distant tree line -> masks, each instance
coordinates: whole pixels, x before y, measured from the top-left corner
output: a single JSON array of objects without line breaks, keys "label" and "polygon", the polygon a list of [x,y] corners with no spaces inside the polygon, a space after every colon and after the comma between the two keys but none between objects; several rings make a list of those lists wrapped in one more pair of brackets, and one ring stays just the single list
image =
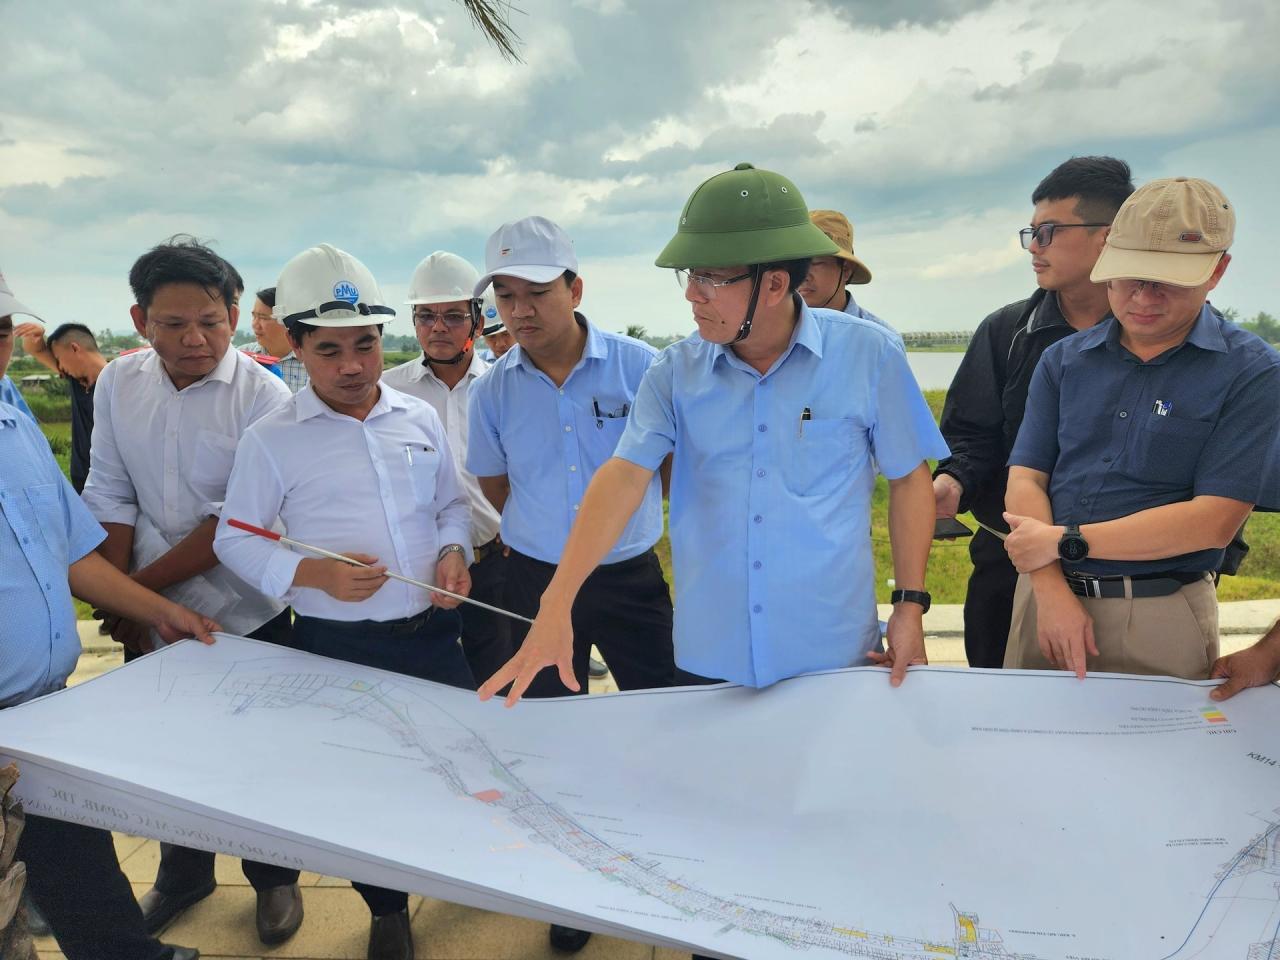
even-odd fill
[{"label": "distant tree line", "polygon": [[1228,307],[1222,313],[1242,328],[1255,334],[1272,345],[1280,345],[1280,320],[1265,311],[1260,311],[1251,319],[1242,319],[1237,309]]}]

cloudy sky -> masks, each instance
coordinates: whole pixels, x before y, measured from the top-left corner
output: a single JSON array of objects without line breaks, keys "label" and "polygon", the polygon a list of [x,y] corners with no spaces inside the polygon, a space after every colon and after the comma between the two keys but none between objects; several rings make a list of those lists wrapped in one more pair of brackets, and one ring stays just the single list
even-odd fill
[{"label": "cloudy sky", "polygon": [[[522,39],[523,63],[504,62],[453,0],[325,2],[318,0],[142,0],[70,5],[31,0],[0,0],[0,28],[9,39],[0,71],[0,266],[18,295],[53,323],[76,319],[95,328],[128,328],[128,267],[139,253],[175,231],[211,238],[254,287],[272,283],[282,263],[304,247],[327,240],[362,258],[397,304],[416,262],[435,249],[453,250],[480,264],[485,238],[500,222],[535,213],[555,218],[574,236],[586,287],[584,310],[607,329],[638,322],[657,334],[688,330],[688,312],[669,273],[652,266],[688,194],[703,178],[744,160],[788,174],[813,206],[844,209],[856,223],[856,250],[876,276],[857,299],[901,329],[965,329],[1034,286],[1015,233],[1030,216],[1029,192],[1049,169],[1072,154],[1109,153],[1128,159],[1138,181],[1175,174],[1208,177],[1235,202],[1240,220],[1233,265],[1214,301],[1247,314],[1280,310],[1274,254],[1280,222],[1280,60],[1280,5],[1268,0],[1052,3],[1023,0],[520,0],[511,20]],[[410,332],[402,314],[390,332]]]}]

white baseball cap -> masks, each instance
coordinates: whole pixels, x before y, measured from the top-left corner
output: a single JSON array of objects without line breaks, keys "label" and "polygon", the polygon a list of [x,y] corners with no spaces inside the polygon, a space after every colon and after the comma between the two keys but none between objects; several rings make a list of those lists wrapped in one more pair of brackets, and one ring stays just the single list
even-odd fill
[{"label": "white baseball cap", "polygon": [[562,275],[566,271],[578,272],[578,264],[572,241],[558,225],[544,217],[532,216],[510,223],[503,224],[489,239],[486,246],[485,273],[474,286],[474,295],[479,297],[490,284],[495,276],[512,276],[535,283],[547,283]]},{"label": "white baseball cap", "polygon": [[2,273],[0,273],[0,317],[18,314],[32,317],[43,322],[39,316],[19,301],[14,296]]},{"label": "white baseball cap", "polygon": [[395,316],[395,310],[386,305],[375,280],[364,264],[350,254],[331,245],[322,243],[297,255],[285,265],[276,284],[276,303],[272,311],[274,318],[287,325],[298,321],[321,327],[355,327],[386,322],[379,317]]},{"label": "white baseball cap", "polygon": [[407,303],[411,305],[447,303],[472,300],[475,295],[473,291],[478,278],[478,271],[467,261],[458,255],[443,251],[436,251],[421,261],[415,269],[409,287]]}]

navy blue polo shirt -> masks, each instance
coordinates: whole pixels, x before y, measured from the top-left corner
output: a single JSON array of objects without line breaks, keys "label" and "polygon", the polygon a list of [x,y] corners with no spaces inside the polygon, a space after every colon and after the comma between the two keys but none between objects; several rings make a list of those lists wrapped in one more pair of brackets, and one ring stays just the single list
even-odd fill
[{"label": "navy blue polo shirt", "polygon": [[[1103,522],[1203,494],[1275,508],[1280,475],[1280,354],[1256,336],[1221,318],[1206,304],[1183,343],[1143,363],[1119,343],[1122,328],[1114,317],[1047,348],[1032,378],[1025,415],[1008,463],[1047,473],[1055,524]],[[1069,570],[1095,575],[1214,570],[1222,560],[1222,550],[1207,550],[1159,560],[1119,561],[1090,558]]]}]

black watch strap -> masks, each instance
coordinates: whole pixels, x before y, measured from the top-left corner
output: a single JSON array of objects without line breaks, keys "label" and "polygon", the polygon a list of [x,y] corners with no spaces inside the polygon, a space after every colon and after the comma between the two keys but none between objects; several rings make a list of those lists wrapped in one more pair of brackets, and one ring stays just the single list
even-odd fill
[{"label": "black watch strap", "polygon": [[891,603],[896,604],[904,601],[918,604],[923,607],[924,612],[929,611],[931,604],[931,595],[925,591],[894,589],[891,594]]}]

